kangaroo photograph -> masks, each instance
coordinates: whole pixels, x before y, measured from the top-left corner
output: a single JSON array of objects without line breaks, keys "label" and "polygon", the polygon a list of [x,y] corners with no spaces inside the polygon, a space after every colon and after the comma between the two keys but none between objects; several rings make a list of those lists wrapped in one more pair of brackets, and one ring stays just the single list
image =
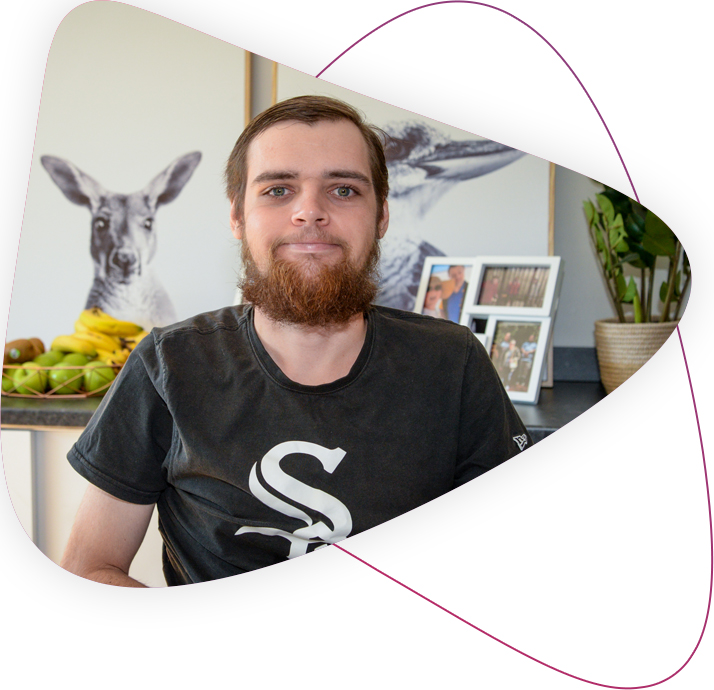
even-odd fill
[{"label": "kangaroo photograph", "polygon": [[229,206],[222,182],[226,156],[244,125],[248,88],[245,50],[148,12],[118,2],[83,4],[68,14],[54,38],[48,59],[29,176],[8,326],[9,339],[37,337],[48,348],[57,336],[71,333],[81,311],[96,308],[114,318],[152,330],[231,303],[239,275],[240,249],[229,228]]},{"label": "kangaroo photograph", "polygon": [[176,312],[170,296],[154,272],[151,264],[157,252],[157,240],[155,218],[158,208],[175,200],[190,178],[201,159],[201,153],[197,151],[179,157],[140,190],[129,194],[121,194],[108,191],[97,181],[67,160],[47,155],[41,157],[41,163],[68,200],[75,204],[87,207],[91,214],[90,229],[90,251],[94,267],[94,279],[85,302],[85,310],[96,306],[116,318],[139,324],[146,330],[176,322]]}]

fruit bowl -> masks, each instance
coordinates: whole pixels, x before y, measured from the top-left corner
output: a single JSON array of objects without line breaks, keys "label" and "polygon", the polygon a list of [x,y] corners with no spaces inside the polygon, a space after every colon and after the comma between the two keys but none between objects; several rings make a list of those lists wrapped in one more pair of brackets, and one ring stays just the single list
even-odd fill
[{"label": "fruit bowl", "polygon": [[[58,399],[100,397],[106,393],[123,366],[97,363],[92,367],[85,365],[28,366],[29,362],[23,364],[4,364],[2,371],[2,396],[32,399]],[[93,390],[86,390],[88,369],[94,369],[89,382]],[[24,370],[28,373],[18,381],[16,377],[16,370]],[[109,381],[107,373],[100,370],[112,370],[114,375]],[[65,376],[57,377],[58,372],[65,372]]]},{"label": "fruit bowl", "polygon": [[2,371],[2,396],[29,398],[77,398],[98,397],[104,395],[133,350],[148,333],[139,325],[117,319],[96,307],[83,310],[76,322],[74,334],[57,336],[52,343],[50,350],[46,351],[43,342],[39,338],[17,339],[6,343]]}]

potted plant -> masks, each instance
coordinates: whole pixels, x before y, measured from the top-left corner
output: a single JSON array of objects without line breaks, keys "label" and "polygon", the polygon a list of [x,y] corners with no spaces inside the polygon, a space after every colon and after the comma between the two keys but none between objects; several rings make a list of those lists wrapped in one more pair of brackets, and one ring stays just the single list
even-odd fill
[{"label": "potted plant", "polygon": [[[601,379],[608,394],[640,368],[661,346],[676,327],[691,281],[690,264],[680,242],[668,226],[650,210],[613,188],[603,185],[604,191],[596,196],[596,202],[584,201],[584,211],[600,268],[618,318],[595,321],[595,336]],[[666,261],[665,279],[659,285],[655,285],[655,272],[660,256]],[[652,313],[658,305],[660,314]]]}]

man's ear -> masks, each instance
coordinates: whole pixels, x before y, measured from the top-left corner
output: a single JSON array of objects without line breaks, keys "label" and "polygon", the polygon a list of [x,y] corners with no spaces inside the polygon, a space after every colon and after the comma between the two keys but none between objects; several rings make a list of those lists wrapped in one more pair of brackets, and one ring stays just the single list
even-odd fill
[{"label": "man's ear", "polygon": [[231,202],[230,217],[230,222],[232,233],[237,240],[243,240],[243,219],[237,208],[235,201]]},{"label": "man's ear", "polygon": [[383,238],[388,228],[389,222],[389,212],[388,203],[385,199],[383,206],[383,210],[382,217],[378,225],[378,236],[380,240]]}]

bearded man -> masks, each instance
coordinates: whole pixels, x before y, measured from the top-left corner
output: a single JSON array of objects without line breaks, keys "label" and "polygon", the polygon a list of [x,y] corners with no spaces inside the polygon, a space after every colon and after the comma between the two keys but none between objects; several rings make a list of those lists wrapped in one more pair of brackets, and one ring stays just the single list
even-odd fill
[{"label": "bearded man", "polygon": [[428,317],[372,305],[378,288],[379,243],[389,224],[387,172],[380,135],[351,106],[329,98],[306,96],[279,103],[255,118],[242,133],[228,161],[226,173],[232,232],[241,242],[245,271],[241,286],[246,307],[228,307],[153,331],[136,348],[67,459],[89,483],[61,565],[83,577],[120,586],[143,586],[128,575],[129,566],[145,534],[154,505],[158,505],[165,579],[170,586],[231,576],[296,557],[394,518],[480,475],[524,449],[530,440],[485,352],[468,328]]}]

